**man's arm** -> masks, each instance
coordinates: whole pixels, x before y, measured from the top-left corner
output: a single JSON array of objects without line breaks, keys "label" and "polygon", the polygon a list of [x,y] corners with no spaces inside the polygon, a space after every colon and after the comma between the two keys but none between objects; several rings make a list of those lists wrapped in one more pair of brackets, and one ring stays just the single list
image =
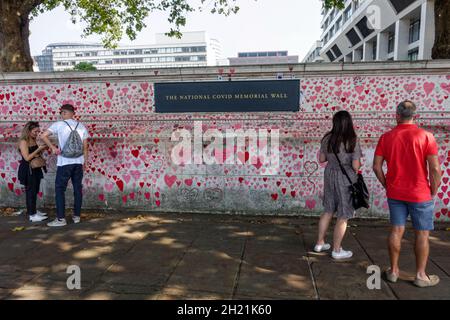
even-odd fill
[{"label": "man's arm", "polygon": [[88,169],[87,168],[88,154],[89,149],[88,146],[88,139],[84,139],[86,140],[83,140],[83,147],[84,163],[84,170]]},{"label": "man's arm", "polygon": [[53,134],[52,133],[50,130],[46,130],[41,136],[41,138],[44,142],[51,150],[54,154],[59,154],[60,152],[58,147],[53,145],[48,137]]},{"label": "man's arm", "polygon": [[442,175],[438,157],[437,155],[429,155],[427,157],[429,176],[431,190],[431,194],[433,197],[436,195],[441,182]]},{"label": "man's arm", "polygon": [[376,155],[375,154],[373,165],[373,170],[377,178],[383,186],[385,189],[386,187],[386,180],[385,175],[382,168],[383,166],[384,161],[384,157]]}]

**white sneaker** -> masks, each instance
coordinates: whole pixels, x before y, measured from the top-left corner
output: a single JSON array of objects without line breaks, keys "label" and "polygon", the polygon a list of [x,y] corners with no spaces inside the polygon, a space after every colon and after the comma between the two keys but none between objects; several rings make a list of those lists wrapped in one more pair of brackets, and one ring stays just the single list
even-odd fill
[{"label": "white sneaker", "polygon": [[72,216],[72,219],[75,224],[80,223],[81,220],[79,216]]},{"label": "white sneaker", "polygon": [[47,213],[42,212],[38,210],[37,211],[37,215],[42,216],[47,216]]},{"label": "white sneaker", "polygon": [[43,216],[42,216],[36,213],[37,214],[31,215],[29,217],[30,222],[40,222],[45,220],[49,217]]},{"label": "white sneaker", "polygon": [[331,247],[331,245],[327,243],[326,243],[322,245],[320,245],[316,244],[314,248],[314,251],[318,253],[320,253],[320,252],[329,250]]},{"label": "white sneaker", "polygon": [[52,227],[59,227],[66,226],[67,224],[66,219],[59,219],[57,218],[51,222],[48,223],[47,226]]},{"label": "white sneaker", "polygon": [[341,248],[339,252],[337,252],[333,250],[332,254],[332,258],[338,260],[351,258],[353,255],[352,251],[348,251],[344,250]]}]

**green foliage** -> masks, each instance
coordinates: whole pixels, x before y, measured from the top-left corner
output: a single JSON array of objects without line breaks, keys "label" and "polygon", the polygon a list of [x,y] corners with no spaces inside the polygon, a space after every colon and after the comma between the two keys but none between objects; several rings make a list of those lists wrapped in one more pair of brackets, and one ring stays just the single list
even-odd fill
[{"label": "green foliage", "polygon": [[83,31],[83,36],[88,36],[94,34],[98,34],[102,36],[102,41],[106,48],[115,48],[125,33],[130,40],[134,40],[139,32],[146,27],[145,20],[150,13],[160,11],[167,12],[168,16],[168,20],[173,26],[167,34],[169,36],[181,37],[180,27],[186,26],[186,16],[189,12],[198,11],[204,11],[206,7],[213,7],[208,9],[212,13],[214,13],[227,16],[238,12],[237,0],[124,0],[44,0],[40,1],[36,1],[36,5],[32,11],[32,17],[61,6],[72,15],[72,21],[82,21],[86,23],[86,27]]},{"label": "green foliage", "polygon": [[345,0],[322,0],[323,4],[323,5],[326,9],[330,9],[334,7],[341,10],[345,8]]},{"label": "green foliage", "polygon": [[92,64],[85,62],[81,62],[76,65],[75,64],[74,70],[77,71],[94,71],[98,69]]}]

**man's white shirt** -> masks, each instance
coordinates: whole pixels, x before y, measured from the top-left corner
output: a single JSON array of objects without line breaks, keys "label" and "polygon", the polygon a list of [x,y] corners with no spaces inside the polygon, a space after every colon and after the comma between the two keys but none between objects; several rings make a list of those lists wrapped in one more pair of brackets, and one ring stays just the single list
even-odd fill
[{"label": "man's white shirt", "polygon": [[[63,121],[59,121],[52,124],[48,129],[52,134],[56,135],[58,139],[59,147],[62,150],[71,132],[71,130],[67,124]],[[75,158],[68,158],[58,155],[57,158],[57,166],[63,166],[73,164],[84,164],[84,160],[85,160],[83,155],[79,157]],[[72,119],[65,120],[70,126],[74,130],[78,123],[77,131],[83,141],[88,138],[88,132],[85,126],[81,123]]]}]

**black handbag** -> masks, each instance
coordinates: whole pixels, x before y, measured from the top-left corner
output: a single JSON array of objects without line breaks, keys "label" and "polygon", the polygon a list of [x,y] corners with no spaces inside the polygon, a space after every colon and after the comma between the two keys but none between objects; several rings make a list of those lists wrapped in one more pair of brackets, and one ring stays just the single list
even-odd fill
[{"label": "black handbag", "polygon": [[358,173],[357,176],[357,180],[354,184],[348,175],[339,158],[335,152],[334,152],[339,164],[341,169],[343,173],[347,178],[350,184],[349,189],[351,196],[352,200],[352,204],[355,210],[356,210],[362,207],[369,208],[369,201],[370,197],[369,194],[368,189],[363,178],[362,174]]}]

